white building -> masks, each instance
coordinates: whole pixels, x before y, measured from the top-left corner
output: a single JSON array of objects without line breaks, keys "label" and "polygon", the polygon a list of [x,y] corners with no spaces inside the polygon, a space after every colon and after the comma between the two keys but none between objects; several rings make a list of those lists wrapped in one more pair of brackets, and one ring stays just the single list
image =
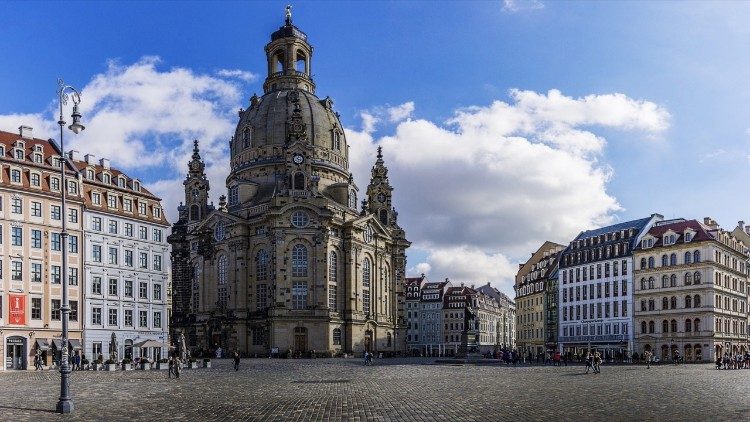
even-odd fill
[{"label": "white building", "polygon": [[141,186],[140,182],[111,167],[105,158],[94,164],[91,155],[86,155],[85,161],[74,161],[84,179],[84,242],[85,252],[84,269],[85,285],[84,353],[95,360],[100,354],[105,359],[109,358],[110,341],[114,332],[117,340],[119,358],[127,357],[134,358],[145,356],[152,360],[167,356],[169,317],[168,308],[169,262],[169,247],[166,240],[168,226],[159,199]]},{"label": "white building", "polygon": [[590,349],[596,349],[604,352],[605,358],[629,357],[633,351],[633,251],[643,235],[658,221],[664,220],[661,215],[653,214],[649,217],[580,233],[562,254],[559,265],[559,341],[558,346],[564,353],[581,354]]}]

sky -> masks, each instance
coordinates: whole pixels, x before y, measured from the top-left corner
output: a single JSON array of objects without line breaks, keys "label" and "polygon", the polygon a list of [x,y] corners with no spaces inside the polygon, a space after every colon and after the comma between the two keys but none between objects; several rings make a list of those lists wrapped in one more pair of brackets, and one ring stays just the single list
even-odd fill
[{"label": "sky", "polygon": [[[581,231],[659,213],[668,218],[712,218],[732,230],[739,220],[750,221],[745,193],[750,171],[750,2],[562,2],[507,0],[472,2],[293,2],[293,19],[315,47],[311,63],[319,97],[331,96],[347,132],[351,167],[360,190],[366,189],[377,146],[382,145],[401,225],[413,243],[408,252],[408,274],[480,285],[488,282],[512,296],[516,269],[546,240],[566,244]],[[22,124],[33,126],[36,137],[56,137],[57,78],[81,90],[84,133],[66,136],[66,147],[112,160],[112,165],[139,179],[163,200],[170,220],[175,220],[193,139],[199,139],[211,184],[211,199],[218,203],[228,172],[228,141],[253,92],[261,95],[266,66],[263,48],[283,20],[285,2],[0,2],[0,46],[5,58],[0,69],[0,130],[15,131]]]}]

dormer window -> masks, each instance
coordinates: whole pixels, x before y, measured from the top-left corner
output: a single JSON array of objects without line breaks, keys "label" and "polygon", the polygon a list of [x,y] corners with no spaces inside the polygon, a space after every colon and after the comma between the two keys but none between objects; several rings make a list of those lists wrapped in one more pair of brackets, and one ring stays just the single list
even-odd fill
[{"label": "dormer window", "polygon": [[92,203],[95,205],[101,205],[101,194],[96,192],[92,192]]},{"label": "dormer window", "polygon": [[17,169],[11,169],[10,176],[11,174],[11,182],[16,183],[21,183],[21,171]]},{"label": "dormer window", "polygon": [[108,207],[112,209],[116,209],[117,207],[117,198],[115,195],[109,194],[107,195],[108,203]]},{"label": "dormer window", "polygon": [[693,233],[694,232],[688,231],[684,233],[684,242],[687,243],[691,241],[693,237]]},{"label": "dormer window", "polygon": [[0,157],[4,157],[5,155],[5,150],[4,146],[0,146]]},{"label": "dormer window", "polygon": [[144,215],[146,215],[146,203],[139,200],[138,207],[139,214]]},{"label": "dormer window", "polygon": [[675,243],[676,237],[674,234],[668,234],[663,237],[663,244],[666,245],[671,245]]},{"label": "dormer window", "polygon": [[59,157],[56,157],[52,159],[53,167],[58,168],[60,168],[61,164],[61,161]]},{"label": "dormer window", "polygon": [[[133,190],[139,192],[140,192],[140,183],[137,181],[133,181]],[[144,213],[145,215],[145,212]]]},{"label": "dormer window", "polygon": [[35,153],[33,157],[34,157],[34,163],[39,164],[43,163],[43,158],[42,154],[36,153]]},{"label": "dormer window", "polygon": [[126,182],[125,178],[123,177],[118,177],[117,183],[118,187],[123,188],[125,188]]},{"label": "dormer window", "polygon": [[132,200],[130,199],[124,199],[123,202],[123,207],[126,212],[132,212],[133,208],[132,207]]},{"label": "dormer window", "polygon": [[153,207],[153,216],[156,218],[161,218],[161,209],[158,207]]},{"label": "dormer window", "polygon": [[111,184],[111,177],[109,174],[105,173],[102,175],[102,179],[103,183],[107,184]]},{"label": "dormer window", "polygon": [[642,241],[642,248],[644,248],[644,249],[653,247],[653,238],[644,238]]},{"label": "dormer window", "polygon": [[86,178],[90,180],[93,180],[94,178],[94,171],[91,169],[87,169],[86,172]]},{"label": "dormer window", "polygon": [[15,158],[18,160],[23,160],[24,158],[24,151],[21,149],[15,149]]}]

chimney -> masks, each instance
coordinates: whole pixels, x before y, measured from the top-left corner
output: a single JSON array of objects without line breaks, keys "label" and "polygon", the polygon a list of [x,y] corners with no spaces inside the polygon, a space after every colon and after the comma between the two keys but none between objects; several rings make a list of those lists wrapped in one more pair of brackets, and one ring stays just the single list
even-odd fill
[{"label": "chimney", "polygon": [[19,126],[19,135],[23,138],[27,139],[31,139],[33,138],[32,134],[33,128],[29,126],[24,125],[20,125],[22,126]]},{"label": "chimney", "polygon": [[745,222],[741,220],[738,223],[738,227],[742,229],[745,227]]},{"label": "chimney", "polygon": [[70,160],[74,160],[76,161],[80,159],[79,152],[80,151],[74,150],[70,150],[68,153],[68,157]]},{"label": "chimney", "polygon": [[103,168],[108,169],[110,168],[110,160],[105,158],[103,158],[99,160],[99,163]]},{"label": "chimney", "polygon": [[86,163],[89,164],[95,164],[94,157],[96,157],[92,154],[85,154],[84,158]]}]

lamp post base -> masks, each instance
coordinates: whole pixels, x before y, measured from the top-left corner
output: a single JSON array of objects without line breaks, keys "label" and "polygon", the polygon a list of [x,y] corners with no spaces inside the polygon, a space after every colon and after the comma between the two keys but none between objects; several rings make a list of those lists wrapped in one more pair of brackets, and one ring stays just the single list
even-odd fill
[{"label": "lamp post base", "polygon": [[74,405],[72,401],[73,400],[67,399],[69,400],[62,400],[58,401],[56,408],[56,413],[65,414],[72,413],[74,409]]}]

